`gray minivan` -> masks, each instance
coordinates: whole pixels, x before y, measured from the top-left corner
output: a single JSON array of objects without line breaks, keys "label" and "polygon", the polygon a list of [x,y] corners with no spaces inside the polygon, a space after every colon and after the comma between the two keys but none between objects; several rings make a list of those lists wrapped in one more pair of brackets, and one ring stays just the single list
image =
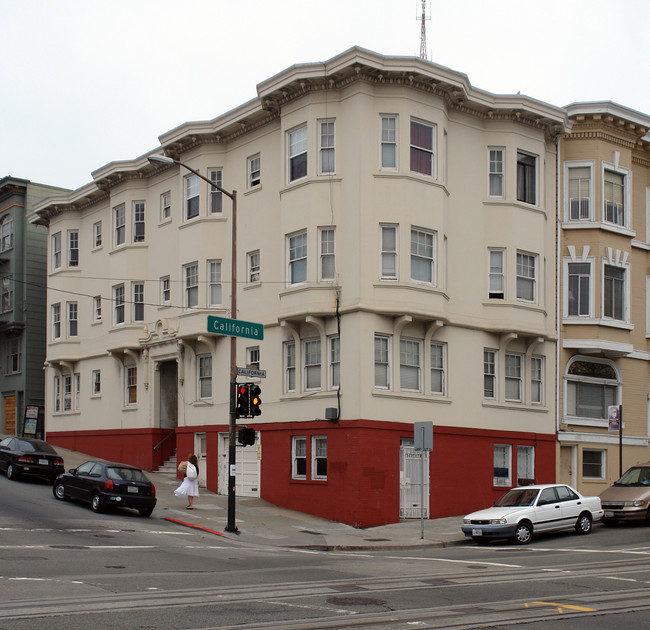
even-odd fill
[{"label": "gray minivan", "polygon": [[634,466],[627,470],[618,481],[600,495],[602,505],[604,512],[602,523],[611,524],[616,522],[639,521],[644,520],[650,525],[650,461]]}]

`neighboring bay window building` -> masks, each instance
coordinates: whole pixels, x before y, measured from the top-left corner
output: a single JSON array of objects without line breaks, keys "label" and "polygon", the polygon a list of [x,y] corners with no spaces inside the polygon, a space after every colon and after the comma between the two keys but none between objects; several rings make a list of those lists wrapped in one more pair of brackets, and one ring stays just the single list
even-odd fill
[{"label": "neighboring bay window building", "polygon": [[[556,316],[555,287],[556,166],[558,137],[569,131],[565,110],[522,96],[498,96],[472,87],[466,76],[421,59],[383,56],[355,47],[324,63],[296,65],[258,85],[258,98],[214,120],[183,125],[163,135],[150,153],[171,155],[226,190],[239,190],[237,313],[230,313],[232,203],[214,187],[177,165],[153,165],[144,157],[109,164],[93,172],[93,181],[78,190],[38,203],[34,220],[50,229],[47,375],[48,437],[56,444],[154,469],[175,451],[204,453],[208,489],[227,494],[227,469],[230,339],[207,333],[207,314],[262,323],[264,340],[237,340],[238,365],[267,373],[254,381],[262,388],[262,415],[246,423],[256,429],[256,446],[237,449],[237,493],[359,526],[373,526],[407,517],[459,515],[494,499],[516,482],[555,481]],[[590,262],[608,267],[608,320],[625,323],[629,300],[627,260],[613,252]],[[612,208],[602,220],[619,228],[628,218],[625,163],[606,166],[624,179],[611,182]],[[413,449],[414,422],[434,421],[434,448],[422,479],[419,459]],[[592,184],[577,184],[583,194],[595,195]],[[579,286],[587,271],[571,268]],[[458,493],[459,476],[474,481]],[[431,489],[420,505],[420,483]],[[592,302],[581,296],[577,312]]]}]

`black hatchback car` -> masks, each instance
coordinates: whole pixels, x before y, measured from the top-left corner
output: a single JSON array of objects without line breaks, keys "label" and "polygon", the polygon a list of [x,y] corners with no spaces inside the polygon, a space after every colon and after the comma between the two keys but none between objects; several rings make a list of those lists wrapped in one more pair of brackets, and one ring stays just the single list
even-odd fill
[{"label": "black hatchback car", "polygon": [[6,474],[9,479],[15,480],[24,475],[44,477],[52,481],[58,477],[64,470],[64,460],[51,445],[42,440],[30,438],[10,436],[0,441],[0,467]]},{"label": "black hatchback car", "polygon": [[131,508],[138,510],[141,516],[146,517],[150,516],[156,504],[155,486],[139,468],[119,463],[91,460],[58,476],[53,485],[53,495],[60,500],[73,499],[89,503],[93,511],[100,512],[108,506]]}]

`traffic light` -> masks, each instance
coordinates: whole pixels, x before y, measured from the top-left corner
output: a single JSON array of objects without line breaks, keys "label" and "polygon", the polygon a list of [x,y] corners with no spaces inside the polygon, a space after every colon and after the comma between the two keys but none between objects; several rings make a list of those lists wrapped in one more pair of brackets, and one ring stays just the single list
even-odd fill
[{"label": "traffic light", "polygon": [[251,445],[255,445],[255,429],[247,427],[241,427],[238,432],[238,442],[244,446]]},{"label": "traffic light", "polygon": [[237,388],[236,407],[236,418],[250,417],[248,415],[250,403],[249,402],[249,391],[248,384],[237,384]]},{"label": "traffic light", "polygon": [[250,417],[255,417],[261,415],[261,388],[254,384],[249,384],[249,403]]}]

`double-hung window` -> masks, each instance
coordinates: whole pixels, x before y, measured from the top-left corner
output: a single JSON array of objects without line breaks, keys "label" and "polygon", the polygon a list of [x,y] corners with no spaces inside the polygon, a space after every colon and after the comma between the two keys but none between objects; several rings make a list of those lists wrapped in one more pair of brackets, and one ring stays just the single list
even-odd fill
[{"label": "double-hung window", "polygon": [[51,308],[52,318],[52,336],[53,340],[59,340],[61,337],[61,304],[53,304]]},{"label": "double-hung window", "polygon": [[434,233],[418,229],[411,229],[411,279],[430,284],[434,284]]},{"label": "double-hung window", "polygon": [[489,280],[488,295],[489,299],[505,299],[505,249],[489,249]]},{"label": "double-hung window", "polygon": [[582,475],[584,478],[597,479],[605,479],[605,450],[583,449],[582,454]]},{"label": "double-hung window", "polygon": [[523,252],[517,252],[517,299],[529,302],[536,302],[537,262],[537,255]]},{"label": "double-hung window", "polygon": [[102,246],[102,222],[100,221],[93,224],[93,247],[98,248]]},{"label": "double-hung window", "polygon": [[161,222],[165,222],[171,219],[171,193],[172,192],[168,191],[161,194],[160,199],[160,204]]},{"label": "double-hung window", "polygon": [[285,366],[285,392],[296,392],[296,346],[295,342],[288,342],[284,344],[284,352],[285,358],[284,362]]},{"label": "double-hung window", "polygon": [[101,395],[101,370],[94,370],[92,373],[92,395],[97,396]]},{"label": "double-hung window", "polygon": [[626,195],[625,186],[625,175],[605,169],[604,174],[604,221],[620,226],[626,226],[625,207],[625,199]]},{"label": "double-hung window", "polygon": [[304,343],[304,377],[305,389],[310,390],[321,389],[321,342],[319,338],[315,340],[306,340]]},{"label": "double-hung window", "polygon": [[320,252],[319,256],[320,260],[319,271],[321,281],[331,281],[335,280],[335,259],[334,240],[335,232],[334,228],[321,228],[319,231],[319,246]]},{"label": "double-hung window", "polygon": [[0,286],[0,311],[4,313],[13,310],[13,277],[3,277]]},{"label": "double-hung window", "polygon": [[221,260],[212,260],[208,262],[208,306],[213,307],[222,305],[222,288],[221,265]]},{"label": "double-hung window", "polygon": [[68,267],[77,267],[79,264],[79,232],[76,230],[69,230],[68,233]]},{"label": "double-hung window", "polygon": [[421,348],[422,344],[419,340],[405,339],[400,339],[400,389],[410,391],[421,391],[420,383],[421,361]]},{"label": "double-hung window", "polygon": [[93,299],[93,322],[102,322],[102,296],[95,296]]},{"label": "double-hung window", "polygon": [[125,288],[123,284],[121,284],[113,287],[114,320],[115,325],[123,324],[125,321]]},{"label": "double-hung window", "polygon": [[261,181],[261,161],[260,154],[257,154],[247,159],[248,180],[248,184],[249,188],[253,188],[260,185]]},{"label": "double-hung window", "polygon": [[430,344],[431,362],[431,394],[446,395],[446,344],[434,342]]},{"label": "double-hung window", "polygon": [[324,120],[319,122],[319,128],[320,132],[319,136],[320,168],[320,174],[333,174],[335,171],[335,124],[334,120]]},{"label": "double-hung window", "polygon": [[499,198],[504,198],[504,159],[505,149],[492,147],[488,149],[489,172],[488,173],[488,197]]},{"label": "double-hung window", "polygon": [[544,400],[544,357],[534,356],[531,359],[531,402],[534,404],[542,404]]},{"label": "double-hung window", "polygon": [[591,316],[591,262],[569,262],[567,265],[567,276],[568,288],[567,295],[567,315],[570,317]]},{"label": "double-hung window", "polygon": [[68,338],[78,337],[78,306],[77,302],[67,302],[68,318]]},{"label": "double-hung window", "polygon": [[260,368],[260,350],[259,346],[254,346],[246,349],[247,358],[246,361],[246,366],[249,368],[259,370]]},{"label": "double-hung window", "polygon": [[294,284],[306,282],[307,260],[307,231],[302,232],[289,236],[288,240],[289,258],[289,284]]},{"label": "double-hung window", "polygon": [[114,246],[116,247],[125,244],[125,232],[126,228],[125,221],[125,204],[121,204],[113,209],[114,240]]},{"label": "double-hung window", "polygon": [[492,350],[484,349],[484,398],[492,400],[496,399],[497,394],[496,381],[497,374],[496,367],[496,358],[497,354],[496,350]]},{"label": "double-hung window", "polygon": [[125,377],[126,375],[126,405],[128,406],[137,404],[137,366],[130,366],[126,368]]},{"label": "double-hung window", "polygon": [[198,176],[193,174],[185,177],[184,179],[185,201],[185,219],[188,220],[195,218],[199,215],[200,184]]},{"label": "double-hung window", "polygon": [[212,396],[212,359],[211,355],[198,356],[198,379],[199,399],[210,399]]},{"label": "double-hung window", "polygon": [[410,171],[430,176],[434,176],[434,126],[423,122],[412,120],[410,124]]},{"label": "double-hung window", "polygon": [[381,168],[395,169],[397,165],[397,117],[393,116],[381,116]]},{"label": "double-hung window", "polygon": [[61,380],[59,376],[55,376],[53,380],[54,407],[54,412],[61,412]]},{"label": "double-hung window", "polygon": [[591,166],[577,166],[567,168],[568,184],[568,219],[571,221],[587,221],[591,219]]},{"label": "double-hung window", "polygon": [[389,389],[390,385],[390,368],[389,337],[382,335],[375,335],[374,340],[374,380],[375,388],[382,389]]},{"label": "double-hung window", "polygon": [[63,377],[63,411],[72,411],[72,377],[68,375]]},{"label": "double-hung window", "polygon": [[145,201],[135,201],[133,204],[133,243],[139,243],[145,241]]},{"label": "double-hung window", "polygon": [[530,485],[535,482],[534,475],[534,446],[517,446],[517,485]]},{"label": "double-hung window", "polygon": [[603,275],[603,317],[622,321],[626,321],[626,268],[605,264]]},{"label": "double-hung window", "polygon": [[5,252],[13,247],[13,217],[9,214],[2,222],[0,225],[0,251]]},{"label": "double-hung window", "polygon": [[62,264],[61,243],[61,232],[57,232],[52,237],[52,265],[53,269],[57,269],[61,268]]},{"label": "double-hung window", "polygon": [[307,174],[307,126],[304,125],[288,133],[288,150],[289,162],[288,166],[289,176],[289,182],[305,177]]},{"label": "double-hung window", "polygon": [[248,253],[247,260],[248,258],[248,282],[251,284],[260,282],[260,250],[255,250],[255,251]]},{"label": "double-hung window", "polygon": [[340,385],[340,339],[338,335],[334,336],[328,338],[329,348],[329,385],[330,389],[338,389]]},{"label": "double-hung window", "polygon": [[7,361],[6,366],[7,374],[15,374],[21,372],[21,340],[17,338],[12,338],[8,340],[7,349]]},{"label": "double-hung window", "polygon": [[518,151],[517,154],[517,200],[523,202],[534,205],[536,204],[537,176],[537,157],[529,154]]},{"label": "double-hung window", "polygon": [[139,322],[144,321],[144,293],[145,287],[144,282],[135,282],[132,284],[133,314],[133,322],[138,321]]},{"label": "double-hung window", "polygon": [[505,356],[505,399],[509,401],[522,402],[522,364],[523,356],[519,354],[513,354],[507,353]]},{"label": "double-hung window", "polygon": [[[209,214],[222,214],[223,210],[223,193],[214,186],[210,186],[209,199]],[[208,175],[211,182],[212,182],[223,189],[223,171],[219,168],[212,168],[208,170]]]},{"label": "double-hung window", "polygon": [[382,225],[380,228],[380,275],[381,279],[397,280],[398,275],[398,233],[397,226],[391,225]]},{"label": "double-hung window", "polygon": [[292,436],[292,479],[306,479],[306,458],[307,454],[306,443],[306,437],[302,436]]},{"label": "double-hung window", "polygon": [[313,436],[311,446],[312,468],[311,474],[312,479],[323,480],[327,479],[327,436]]},{"label": "double-hung window", "polygon": [[184,269],[184,285],[185,303],[184,305],[186,309],[197,308],[198,306],[198,263],[193,263],[185,266]]},{"label": "double-hung window", "polygon": [[171,295],[170,276],[165,276],[160,279],[161,299],[162,305],[169,305],[171,300]]}]

